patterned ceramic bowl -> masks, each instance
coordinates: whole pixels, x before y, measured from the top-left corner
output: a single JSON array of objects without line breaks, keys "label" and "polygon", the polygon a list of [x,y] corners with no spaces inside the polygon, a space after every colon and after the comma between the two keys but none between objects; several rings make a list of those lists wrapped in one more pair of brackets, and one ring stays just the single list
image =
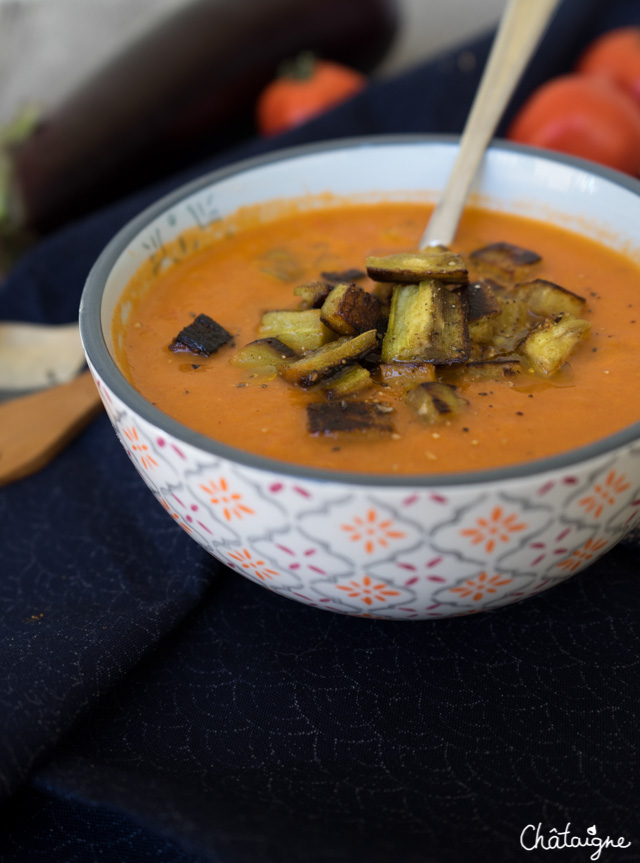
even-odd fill
[{"label": "patterned ceramic bowl", "polygon": [[[132,221],[108,246],[89,275],[80,310],[81,333],[87,357],[114,429],[140,475],[167,512],[202,547],[237,572],[285,597],[336,612],[387,619],[430,619],[489,610],[536,594],[578,573],[616,544],[640,520],[640,424],[577,451],[519,466],[464,475],[383,478],[302,468],[257,457],[199,435],[159,411],[132,388],[114,362],[110,326],[118,298],[133,272],[150,255],[163,264],[163,243],[187,228],[206,225],[246,204],[327,191],[347,195],[374,189],[382,193],[419,187],[435,199],[456,155],[456,140],[443,138],[385,137],[303,147],[232,166],[180,189]],[[560,218],[563,225],[593,236],[608,235],[619,245],[638,250],[637,227],[640,222],[640,182],[574,160],[503,144],[490,148],[473,194],[482,205],[541,218]]]}]

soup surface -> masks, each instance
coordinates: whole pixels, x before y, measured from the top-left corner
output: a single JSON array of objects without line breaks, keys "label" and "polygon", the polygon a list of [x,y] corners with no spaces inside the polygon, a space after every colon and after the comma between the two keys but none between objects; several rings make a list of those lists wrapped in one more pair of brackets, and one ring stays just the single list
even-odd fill
[{"label": "soup surface", "polygon": [[[292,385],[277,375],[263,376],[229,362],[239,348],[258,338],[261,317],[267,310],[299,308],[296,285],[319,279],[321,272],[364,267],[365,258],[416,249],[429,213],[422,203],[384,202],[283,210],[285,214],[265,223],[257,216],[217,228],[216,239],[156,275],[151,264],[142,268],[125,291],[113,329],[119,364],[130,381],[150,402],[184,424],[216,440],[270,458],[322,468],[382,474],[413,474],[469,471],[513,464],[559,453],[595,441],[640,419],[640,364],[635,360],[640,346],[640,265],[629,257],[573,233],[524,218],[470,208],[462,219],[454,249],[464,256],[498,240],[536,251],[541,256],[530,277],[549,280],[586,299],[582,316],[591,323],[591,331],[578,345],[560,372],[549,379],[526,372],[508,380],[458,381],[455,386],[468,403],[459,414],[433,424],[424,421],[391,387],[375,382],[356,399],[379,400],[392,408],[393,433],[376,434],[353,432],[314,435],[308,431],[306,405],[319,399],[316,388]],[[233,335],[233,340],[208,357],[168,349],[178,332],[202,312],[212,318]],[[374,283],[366,277],[357,283],[370,292]],[[185,237],[175,247],[185,248]],[[476,277],[470,263],[469,278]]]}]

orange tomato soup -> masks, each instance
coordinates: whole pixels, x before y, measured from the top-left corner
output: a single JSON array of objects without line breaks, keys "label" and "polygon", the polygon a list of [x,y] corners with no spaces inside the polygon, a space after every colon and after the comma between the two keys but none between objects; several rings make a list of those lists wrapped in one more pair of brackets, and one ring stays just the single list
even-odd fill
[{"label": "orange tomato soup", "polygon": [[[378,436],[354,432],[314,437],[307,430],[306,405],[318,395],[274,377],[266,381],[229,363],[234,351],[259,337],[260,316],[267,310],[298,308],[295,285],[319,279],[322,271],[364,267],[364,257],[416,249],[428,217],[428,208],[418,203],[384,202],[286,210],[284,215],[266,222],[250,218],[232,224],[233,231],[217,226],[215,239],[156,275],[150,263],[135,276],[121,300],[121,310],[127,308],[126,322],[113,324],[119,365],[135,387],[153,404],[180,422],[216,440],[266,457],[321,468],[392,475],[470,471],[508,465],[557,454],[598,440],[640,419],[640,363],[636,360],[640,343],[640,267],[636,260],[568,231],[519,217],[470,208],[462,219],[454,250],[464,254],[499,240],[534,250],[542,256],[531,276],[552,281],[587,299],[584,316],[592,325],[591,333],[578,346],[564,370],[552,381],[524,373],[511,381],[480,381],[457,384],[468,404],[460,415],[437,425],[427,424],[382,385],[375,385],[360,397],[392,402],[394,433]],[[203,312],[232,333],[234,340],[208,358],[184,352],[174,353],[167,347],[182,328]],[[366,279],[358,284],[370,289],[373,283]],[[185,238],[179,239],[175,249],[184,248]]]}]

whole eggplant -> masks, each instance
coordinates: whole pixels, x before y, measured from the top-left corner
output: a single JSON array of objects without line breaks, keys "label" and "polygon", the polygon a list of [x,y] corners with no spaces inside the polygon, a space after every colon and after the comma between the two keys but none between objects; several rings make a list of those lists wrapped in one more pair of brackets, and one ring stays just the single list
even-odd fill
[{"label": "whole eggplant", "polygon": [[49,114],[45,113],[29,135],[6,150],[11,176],[6,230],[40,235],[178,168],[199,156],[212,153],[253,134],[253,107],[262,88],[273,78],[280,63],[304,49],[367,73],[374,69],[390,48],[397,30],[398,16],[395,0],[192,0],[122,51],[81,85]]}]

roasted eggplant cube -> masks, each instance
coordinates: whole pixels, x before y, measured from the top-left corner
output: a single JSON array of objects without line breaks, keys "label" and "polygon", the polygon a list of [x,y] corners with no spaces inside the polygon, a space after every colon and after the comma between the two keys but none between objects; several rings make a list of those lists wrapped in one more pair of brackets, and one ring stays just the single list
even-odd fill
[{"label": "roasted eggplant cube", "polygon": [[368,256],[365,261],[368,276],[375,281],[388,282],[414,283],[429,279],[436,279],[445,284],[465,284],[468,280],[468,270],[461,256],[441,246],[435,246],[418,252],[397,253],[382,257]]},{"label": "roasted eggplant cube", "polygon": [[501,306],[497,295],[500,289],[499,285],[491,279],[486,279],[470,283],[466,290],[468,307],[467,312],[467,316],[469,323],[493,317],[499,314],[501,310]]},{"label": "roasted eggplant cube", "polygon": [[374,284],[371,289],[371,293],[379,301],[380,315],[378,326],[383,325],[388,321],[392,296],[395,285],[394,283],[384,283],[380,282]]},{"label": "roasted eggplant cube", "polygon": [[319,387],[328,399],[343,399],[362,392],[370,387],[373,383],[370,372],[359,364],[354,364],[343,368],[329,377],[322,381]]},{"label": "roasted eggplant cube", "polygon": [[307,406],[307,423],[309,432],[314,435],[334,435],[340,433],[394,433],[394,428],[391,418],[394,409],[376,402],[349,401],[330,402],[312,403]]},{"label": "roasted eggplant cube", "polygon": [[393,362],[389,363],[380,363],[378,370],[378,375],[381,383],[398,391],[407,391],[420,383],[436,380],[436,366],[431,363],[410,363]]},{"label": "roasted eggplant cube", "polygon": [[491,344],[494,332],[494,323],[502,309],[498,294],[500,286],[492,280],[487,279],[470,283],[466,289],[468,309],[467,307],[467,316],[470,341],[482,344]]},{"label": "roasted eggplant cube", "polygon": [[520,359],[501,359],[472,362],[468,362],[464,367],[465,377],[469,380],[479,381],[486,380],[496,381],[505,380],[512,380],[522,371]]},{"label": "roasted eggplant cube", "polygon": [[426,280],[416,284],[401,284],[394,287],[388,324],[382,347],[382,361],[386,363],[393,362],[425,362],[439,364],[464,362],[469,357],[469,336],[466,315],[466,304],[464,295],[459,291],[449,290],[438,280]]},{"label": "roasted eggplant cube", "polygon": [[300,298],[299,309],[320,309],[333,287],[332,283],[328,281],[313,281],[297,286],[294,290],[294,294]]},{"label": "roasted eggplant cube", "polygon": [[275,337],[267,337],[252,342],[235,352],[229,361],[231,365],[250,369],[278,368],[283,362],[293,360],[298,356],[291,348]]},{"label": "roasted eggplant cube", "polygon": [[209,357],[224,345],[232,341],[233,337],[227,330],[206,314],[199,314],[192,322],[181,330],[168,347],[174,352],[187,351]]},{"label": "roasted eggplant cube", "polygon": [[362,270],[358,268],[350,268],[340,271],[321,271],[321,278],[331,283],[352,282],[360,280],[366,277],[366,273]]},{"label": "roasted eggplant cube", "polygon": [[315,350],[335,338],[335,334],[322,323],[320,309],[310,309],[308,310],[279,310],[266,312],[262,317],[259,331],[261,335],[276,337],[299,354]]},{"label": "roasted eggplant cube", "polygon": [[414,410],[421,419],[429,423],[439,423],[460,413],[468,403],[464,398],[460,396],[455,386],[437,381],[419,384],[407,393],[404,399],[405,403]]},{"label": "roasted eggplant cube", "polygon": [[499,278],[504,278],[510,281],[519,281],[525,279],[533,266],[541,261],[541,257],[537,252],[504,242],[497,242],[473,251],[470,256],[471,263],[477,268],[495,275]]},{"label": "roasted eggplant cube", "polygon": [[540,317],[549,317],[564,313],[568,313],[578,317],[584,312],[586,299],[552,282],[540,278],[529,282],[516,284],[515,290],[532,313]]},{"label": "roasted eggplant cube", "polygon": [[581,340],[587,336],[591,329],[591,324],[587,321],[568,314],[562,314],[547,318],[535,327],[519,345],[517,351],[522,357],[525,363],[536,373],[546,377],[551,376],[558,372],[574,351]]},{"label": "roasted eggplant cube", "polygon": [[[499,297],[501,308],[500,314],[492,319],[493,334],[488,342],[504,353],[513,351],[518,343],[525,337],[527,333],[535,324],[535,320],[530,316],[526,305],[516,296],[505,293]],[[474,332],[474,339],[479,342],[483,341],[478,336],[477,332]]]},{"label": "roasted eggplant cube", "polygon": [[281,365],[278,370],[282,378],[291,383],[305,387],[312,386],[347,365],[359,360],[364,357],[377,346],[377,334],[374,329],[351,338],[342,337],[325,345],[295,361]]},{"label": "roasted eggplant cube", "polygon": [[380,304],[377,298],[353,283],[339,283],[332,289],[321,308],[321,319],[323,323],[335,332],[343,336],[352,336],[376,328],[380,314]]}]

